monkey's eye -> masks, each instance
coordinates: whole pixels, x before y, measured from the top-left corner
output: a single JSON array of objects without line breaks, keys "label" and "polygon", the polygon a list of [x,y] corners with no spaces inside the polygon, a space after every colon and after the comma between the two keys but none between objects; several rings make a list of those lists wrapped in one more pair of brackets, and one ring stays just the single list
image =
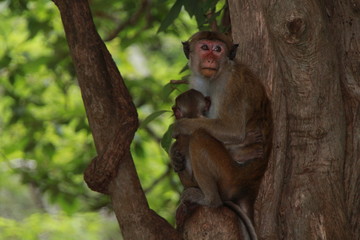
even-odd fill
[{"label": "monkey's eye", "polygon": [[205,44],[201,46],[201,49],[204,50],[209,50],[209,49],[208,45]]},{"label": "monkey's eye", "polygon": [[221,46],[218,45],[214,47],[214,51],[219,52],[223,51],[222,50]]}]

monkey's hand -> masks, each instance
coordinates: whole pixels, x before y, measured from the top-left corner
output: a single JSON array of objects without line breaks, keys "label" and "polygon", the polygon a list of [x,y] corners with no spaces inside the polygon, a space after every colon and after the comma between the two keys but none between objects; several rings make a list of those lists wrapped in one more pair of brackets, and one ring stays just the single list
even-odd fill
[{"label": "monkey's hand", "polygon": [[186,169],[186,155],[188,152],[188,143],[189,141],[186,135],[179,135],[176,142],[175,141],[171,147],[170,152],[171,163],[173,167],[175,172],[180,172]]},{"label": "monkey's hand", "polygon": [[186,159],[184,155],[179,151],[176,150],[171,153],[171,159],[172,165],[174,169],[175,172],[179,172],[184,170],[186,165]]},{"label": "monkey's hand", "polygon": [[185,119],[180,119],[176,121],[173,125],[172,136],[173,138],[177,138],[179,135],[184,134],[188,135],[192,133],[194,129],[191,128],[193,120],[196,120],[194,119],[189,119],[183,118]]}]

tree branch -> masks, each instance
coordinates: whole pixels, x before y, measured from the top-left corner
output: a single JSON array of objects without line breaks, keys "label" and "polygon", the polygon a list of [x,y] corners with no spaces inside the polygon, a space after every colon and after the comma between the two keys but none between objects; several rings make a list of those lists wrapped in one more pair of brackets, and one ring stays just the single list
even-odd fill
[{"label": "tree branch", "polygon": [[85,173],[85,180],[92,190],[110,194],[116,215],[123,234],[124,239],[181,239],[173,227],[149,208],[132,160],[130,152],[130,145],[138,125],[138,119],[135,107],[121,76],[111,56],[96,30],[87,0],[53,0],[60,11],[70,51],[77,73],[79,83],[86,111],[92,131],[98,155],[90,164]]},{"label": "tree branch", "polygon": [[167,166],[167,168],[165,172],[152,182],[152,183],[149,187],[144,190],[145,193],[147,193],[153,190],[154,187],[163,180],[171,174],[172,168],[171,164],[169,163]]},{"label": "tree branch", "polygon": [[114,39],[125,27],[135,24],[140,18],[144,12],[145,12],[149,5],[149,1],[147,0],[142,0],[141,5],[134,14],[133,14],[125,21],[119,24],[113,31],[113,32],[108,35],[104,40],[105,41],[110,41]]}]

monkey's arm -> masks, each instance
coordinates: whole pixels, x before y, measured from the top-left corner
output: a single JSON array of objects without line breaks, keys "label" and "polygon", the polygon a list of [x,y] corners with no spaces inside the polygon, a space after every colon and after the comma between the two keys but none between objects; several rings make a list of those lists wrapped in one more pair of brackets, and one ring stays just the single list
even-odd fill
[{"label": "monkey's arm", "polygon": [[199,129],[203,129],[215,138],[222,142],[239,142],[243,141],[246,133],[245,131],[245,127],[240,127],[246,123],[240,123],[237,125],[234,123],[227,122],[221,119],[196,118],[198,119],[181,119],[177,121],[174,125],[173,130],[173,138],[183,134],[191,135],[195,130]]},{"label": "monkey's arm", "polygon": [[245,139],[246,133],[246,125],[250,116],[253,114],[253,108],[250,106],[248,98],[243,92],[233,92],[231,91],[225,94],[229,97],[223,99],[217,118],[206,118],[184,119],[177,120],[173,127],[173,137],[177,137],[180,134],[191,135],[196,130],[203,129],[211,135],[223,143],[228,142],[236,142],[241,143]]}]

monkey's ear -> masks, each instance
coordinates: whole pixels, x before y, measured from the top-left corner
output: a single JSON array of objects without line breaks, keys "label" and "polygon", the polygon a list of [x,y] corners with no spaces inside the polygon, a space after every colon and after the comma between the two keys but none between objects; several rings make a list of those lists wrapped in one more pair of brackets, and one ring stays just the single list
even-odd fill
[{"label": "monkey's ear", "polygon": [[229,52],[229,58],[230,60],[234,60],[236,56],[237,49],[239,45],[240,44],[234,44],[231,48]]},{"label": "monkey's ear", "polygon": [[208,112],[210,108],[211,104],[211,100],[209,96],[205,97],[205,111]]},{"label": "monkey's ear", "polygon": [[190,49],[190,45],[188,41],[184,41],[186,42],[182,42],[183,48],[184,53],[187,59],[189,59]]},{"label": "monkey's ear", "polygon": [[179,107],[173,106],[175,107],[172,107],[173,112],[176,119],[179,119],[183,117],[182,112],[181,112]]}]

